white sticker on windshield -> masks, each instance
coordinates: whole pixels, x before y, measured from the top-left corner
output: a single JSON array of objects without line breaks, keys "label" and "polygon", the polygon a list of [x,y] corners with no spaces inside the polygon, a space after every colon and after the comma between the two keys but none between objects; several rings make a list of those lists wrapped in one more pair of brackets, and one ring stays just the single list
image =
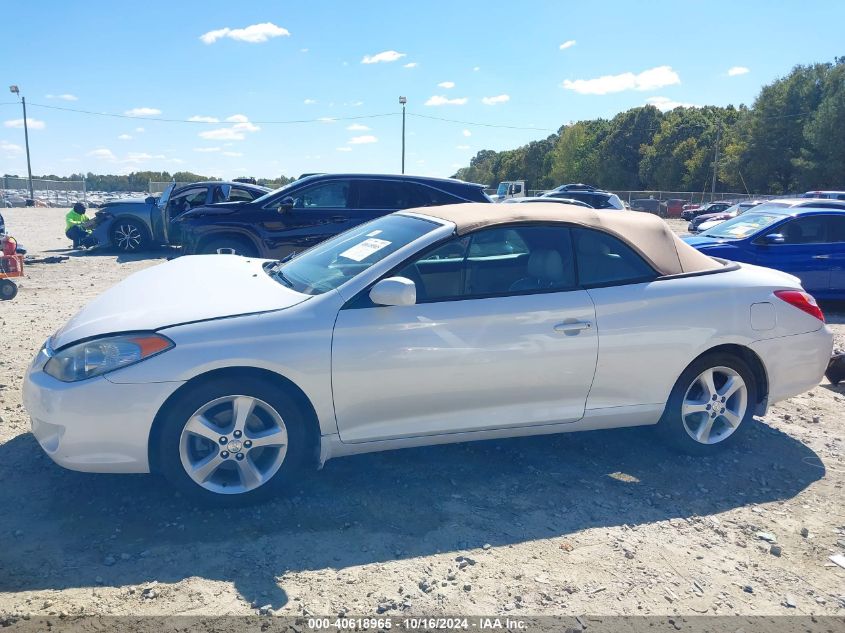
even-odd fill
[{"label": "white sticker on windshield", "polygon": [[366,235],[366,237],[374,237],[382,233],[382,230],[374,230]]},{"label": "white sticker on windshield", "polygon": [[359,262],[363,261],[367,257],[391,244],[391,242],[385,240],[370,238],[341,253],[340,256]]}]

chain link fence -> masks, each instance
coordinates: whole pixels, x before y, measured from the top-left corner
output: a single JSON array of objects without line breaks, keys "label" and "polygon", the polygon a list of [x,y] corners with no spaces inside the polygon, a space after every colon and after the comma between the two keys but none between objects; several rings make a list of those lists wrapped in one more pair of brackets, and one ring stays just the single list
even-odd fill
[{"label": "chain link fence", "polygon": [[[72,206],[76,201],[87,201],[87,194],[84,180],[77,181],[32,179],[32,187],[36,206],[46,206],[53,207]],[[0,176],[0,204],[4,207],[24,207],[30,196],[29,181],[25,178]]]}]

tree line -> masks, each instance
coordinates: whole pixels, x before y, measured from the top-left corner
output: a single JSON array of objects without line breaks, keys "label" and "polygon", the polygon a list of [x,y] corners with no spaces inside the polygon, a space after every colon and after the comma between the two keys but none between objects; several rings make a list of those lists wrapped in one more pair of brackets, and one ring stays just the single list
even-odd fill
[{"label": "tree line", "polygon": [[845,189],[845,57],[837,57],[834,62],[797,66],[787,75],[763,87],[752,106],[729,106],[679,107],[663,113],[652,105],[633,108],[608,119],[585,120],[561,127],[557,133],[515,149],[503,151],[482,150],[453,176],[462,180],[494,185],[503,180],[525,180],[528,189],[549,189],[568,182],[587,182],[612,190],[710,191],[718,139],[719,148],[716,190],[779,194],[817,189]]}]

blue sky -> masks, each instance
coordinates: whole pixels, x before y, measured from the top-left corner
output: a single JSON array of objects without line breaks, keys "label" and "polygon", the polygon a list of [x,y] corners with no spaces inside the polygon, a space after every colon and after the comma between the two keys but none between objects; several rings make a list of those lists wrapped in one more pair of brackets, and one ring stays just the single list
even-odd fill
[{"label": "blue sky", "polygon": [[[751,103],[762,85],[788,72],[794,64],[828,61],[841,54],[845,4],[840,1],[723,1],[573,2],[554,1],[488,2],[471,0],[337,1],[162,2],[155,0],[132,6],[96,0],[77,2],[52,1],[5,3],[0,51],[2,85],[17,84],[27,99],[33,172],[65,175],[73,172],[122,173],[139,170],[187,170],[220,177],[296,175],[313,171],[399,172],[402,128],[398,95],[408,96],[406,172],[447,177],[482,149],[506,149],[544,137],[565,122],[607,116],[650,101],[660,106]],[[26,174],[21,107],[7,91],[0,102],[0,172]],[[85,115],[44,106],[135,116],[128,118]],[[461,124],[412,115],[455,119]],[[210,122],[186,122],[195,117],[208,117]]]}]

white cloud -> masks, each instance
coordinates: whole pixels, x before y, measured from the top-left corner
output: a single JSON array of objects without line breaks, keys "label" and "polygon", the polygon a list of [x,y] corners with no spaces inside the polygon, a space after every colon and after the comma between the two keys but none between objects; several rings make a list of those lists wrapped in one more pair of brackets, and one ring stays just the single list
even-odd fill
[{"label": "white cloud", "polygon": [[120,140],[132,140],[133,137],[131,135],[127,134],[122,134],[117,137]]},{"label": "white cloud", "polygon": [[166,157],[162,154],[153,155],[145,152],[129,152],[126,158],[120,161],[126,163],[140,163],[152,160],[164,160]]},{"label": "white cloud", "polygon": [[232,129],[239,131],[255,132],[260,130],[260,127],[250,122],[247,116],[241,114],[237,114],[226,118],[226,122],[231,122],[235,124]]},{"label": "white cloud", "polygon": [[336,119],[331,117],[321,117],[316,120],[322,123],[331,124],[336,122]]},{"label": "white cloud", "polygon": [[202,147],[200,148],[194,148],[194,150],[192,151],[203,153],[209,153],[220,152],[222,148],[218,147]]},{"label": "white cloud", "polygon": [[219,119],[215,117],[199,115],[193,115],[187,120],[194,122],[215,123],[219,123]]},{"label": "white cloud", "polygon": [[360,144],[367,144],[376,143],[378,140],[376,136],[370,135],[364,135],[360,136],[352,137],[348,142],[353,145]]},{"label": "white cloud", "polygon": [[[28,129],[33,130],[45,129],[46,125],[44,121],[28,117],[26,120]],[[24,119],[18,119],[8,120],[4,122],[4,127],[22,129],[24,126]]]},{"label": "white cloud", "polygon": [[617,75],[607,75],[592,79],[565,80],[561,86],[567,89],[572,90],[580,94],[588,94],[601,95],[629,90],[646,91],[681,83],[679,76],[670,66],[666,65],[646,70],[638,74],[628,72]]},{"label": "white cloud", "polygon": [[439,83],[438,86],[445,89],[450,89],[455,87],[455,83],[451,81],[446,81]]},{"label": "white cloud", "polygon": [[654,106],[663,112],[671,110],[678,107],[695,107],[694,104],[675,101],[669,98],[660,96],[647,98],[646,103]]},{"label": "white cloud", "polygon": [[407,54],[398,52],[394,50],[388,50],[372,55],[365,55],[360,63],[367,64],[371,64],[385,62],[396,62]]},{"label": "white cloud", "polygon": [[418,65],[418,63],[416,62],[410,62],[403,65],[404,68],[416,68]]},{"label": "white cloud", "polygon": [[359,101],[354,101],[349,104],[350,106],[355,107],[359,107],[363,105],[364,103],[363,101],[357,100]]},{"label": "white cloud", "polygon": [[229,157],[239,157],[243,156],[243,153],[239,152],[231,151],[225,151],[221,153],[223,154],[222,155]]},{"label": "white cloud", "polygon": [[371,129],[368,126],[357,123],[354,123],[346,127],[347,130],[352,131],[367,131]]},{"label": "white cloud", "polygon": [[290,35],[289,30],[269,22],[251,25],[244,28],[233,29],[228,27],[210,31],[200,36],[200,39],[206,44],[211,44],[223,38],[249,43],[262,43],[267,41],[272,38]]},{"label": "white cloud", "polygon": [[67,101],[77,101],[78,97],[72,94],[62,94],[56,95],[50,94],[46,95],[46,99],[53,99]]},{"label": "white cloud", "polygon": [[246,137],[243,133],[238,131],[233,128],[218,128],[220,129],[207,130],[199,133],[199,137],[209,140],[242,140]]},{"label": "white cloud", "polygon": [[483,97],[481,101],[486,105],[494,105],[506,102],[510,100],[509,95],[505,94],[495,96],[487,97]]},{"label": "white cloud", "polygon": [[309,48],[301,48],[298,50],[302,53],[306,53],[309,52]]},{"label": "white cloud", "polygon": [[136,117],[149,116],[153,116],[162,114],[162,111],[160,109],[147,107],[139,107],[137,108],[133,108],[124,112],[125,116]]},{"label": "white cloud", "polygon": [[6,141],[0,140],[0,150],[8,152],[20,152],[23,148],[20,146]]},{"label": "white cloud", "polygon": [[338,147],[337,146],[336,151],[343,152],[351,152],[353,148],[346,146],[343,147]]},{"label": "white cloud", "polygon": [[466,137],[470,137],[472,134],[470,130],[466,129],[465,128],[462,132],[463,136]]},{"label": "white cloud", "polygon": [[461,150],[466,150],[470,149],[470,146],[468,145],[458,145],[457,144],[456,149]]},{"label": "white cloud", "polygon": [[458,105],[463,105],[467,103],[468,99],[467,97],[450,99],[444,96],[434,95],[427,100],[424,105],[427,106]]},{"label": "white cloud", "polygon": [[473,72],[477,72],[480,71],[480,67],[478,66],[476,66],[472,68]]},{"label": "white cloud", "polygon": [[135,130],[136,133],[143,133],[145,132],[145,128],[141,127],[136,127]]},{"label": "white cloud", "polygon": [[750,72],[750,68],[739,66],[735,66],[730,68],[727,72],[728,76],[737,76],[746,74]]},{"label": "white cloud", "polygon": [[316,100],[308,98],[307,98],[302,102],[306,105],[310,105],[315,104],[318,102]]},{"label": "white cloud", "polygon": [[561,50],[565,50],[572,47],[576,45],[576,41],[574,40],[568,40],[559,45],[559,49]]},{"label": "white cloud", "polygon": [[90,156],[102,160],[107,160],[112,161],[116,160],[116,156],[114,154],[110,149],[104,148],[100,148],[88,152],[88,156]]}]

